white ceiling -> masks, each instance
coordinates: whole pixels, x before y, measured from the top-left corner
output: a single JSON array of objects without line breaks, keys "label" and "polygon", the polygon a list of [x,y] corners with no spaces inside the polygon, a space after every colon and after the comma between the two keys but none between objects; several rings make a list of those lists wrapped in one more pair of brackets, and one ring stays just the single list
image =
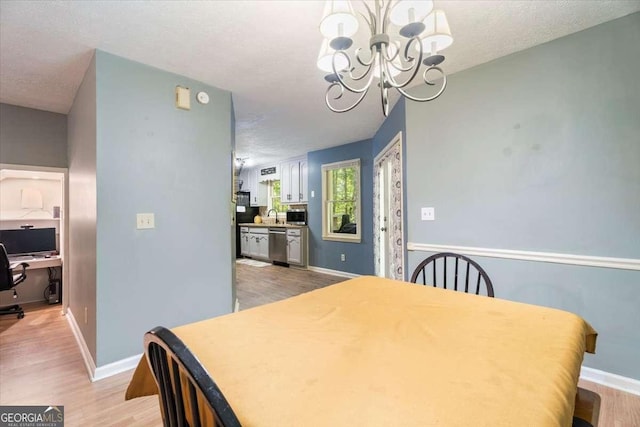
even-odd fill
[{"label": "white ceiling", "polygon": [[[199,80],[233,92],[237,123],[237,155],[250,158],[253,164],[281,159],[315,150],[371,137],[383,121],[378,94],[373,91],[356,110],[343,114],[331,113],[324,104],[325,82],[315,63],[321,40],[318,28],[325,2],[312,1],[0,1],[0,102],[62,113],[67,113],[95,48]],[[445,71],[450,74],[640,10],[640,1],[613,0],[459,1],[435,0],[436,7],[446,11],[455,42],[446,52]]]}]

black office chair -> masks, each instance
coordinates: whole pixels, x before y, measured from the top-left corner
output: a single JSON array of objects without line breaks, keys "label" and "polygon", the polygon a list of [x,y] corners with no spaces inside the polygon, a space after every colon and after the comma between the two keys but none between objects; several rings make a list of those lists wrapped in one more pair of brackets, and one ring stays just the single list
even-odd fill
[{"label": "black office chair", "polygon": [[[146,356],[159,389],[162,418],[165,426],[201,426],[208,415],[212,417],[216,427],[241,427],[240,423],[226,399],[209,374],[182,341],[169,330],[163,327],[157,327],[145,334],[144,343]],[[204,404],[204,408],[199,408],[199,402]]]},{"label": "black office chair", "polygon": [[[441,285],[445,289],[459,290],[468,293],[471,285],[471,291],[479,296],[481,289],[481,281],[486,289],[486,295],[490,297],[494,297],[494,292],[491,280],[485,271],[478,263],[463,255],[452,253],[439,253],[429,257],[424,260],[417,266],[412,275],[410,281],[416,283],[421,275],[423,285],[431,284],[435,287],[439,286],[438,277],[442,277]],[[459,275],[464,275],[464,283],[458,284]],[[437,260],[443,259],[442,268],[438,268]],[[478,276],[475,279],[471,277],[474,269]],[[462,265],[462,271],[459,272],[459,264],[466,263],[466,267]],[[453,276],[453,285],[447,278]],[[447,266],[447,259],[451,259],[449,265],[449,269]],[[431,269],[431,276],[426,272]]]},{"label": "black office chair", "polygon": [[[26,279],[26,269],[29,265],[24,262],[11,265],[4,245],[0,242],[0,291],[13,290],[14,299],[18,296],[15,287]],[[0,315],[16,314],[19,319],[24,317],[24,310],[18,305],[12,305],[10,306],[0,308]],[[22,271],[15,275],[12,270],[18,266],[22,266]]]}]

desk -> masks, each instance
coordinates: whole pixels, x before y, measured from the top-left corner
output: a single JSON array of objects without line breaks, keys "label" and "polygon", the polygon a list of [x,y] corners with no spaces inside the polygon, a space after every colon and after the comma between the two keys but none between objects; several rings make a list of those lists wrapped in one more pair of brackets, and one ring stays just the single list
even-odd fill
[{"label": "desk", "polygon": [[[580,367],[585,350],[594,353],[596,333],[581,317],[563,311],[374,277],[360,277],[281,301],[236,313],[175,328],[173,332],[187,345],[215,380],[243,425],[256,426],[566,426],[571,425]],[[138,365],[127,391],[126,399],[157,393],[157,389],[145,358]]]},{"label": "desk", "polygon": [[21,256],[15,257],[9,256],[9,263],[12,265],[19,263],[26,262],[28,265],[27,270],[40,269],[54,267],[62,267],[62,260],[60,256],[52,256],[48,258],[41,257],[25,256]]}]

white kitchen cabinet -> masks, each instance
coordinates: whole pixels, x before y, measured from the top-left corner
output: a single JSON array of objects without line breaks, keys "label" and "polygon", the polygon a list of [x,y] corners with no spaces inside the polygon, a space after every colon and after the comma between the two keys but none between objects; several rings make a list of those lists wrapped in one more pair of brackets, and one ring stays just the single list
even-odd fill
[{"label": "white kitchen cabinet", "polygon": [[300,200],[298,200],[302,203],[308,203],[308,164],[306,159],[300,161],[299,166],[299,177],[300,187],[299,185]]},{"label": "white kitchen cabinet", "polygon": [[307,228],[294,228],[292,229],[287,229],[287,262],[290,264],[305,266],[307,265]]},{"label": "white kitchen cabinet", "polygon": [[250,206],[254,207],[263,206],[267,206],[268,185],[267,182],[261,182],[259,178],[260,174],[260,169],[257,168],[249,170],[247,178],[248,182],[248,191],[250,191]]},{"label": "white kitchen cabinet", "polygon": [[240,239],[241,251],[241,255],[246,256],[250,256],[249,232],[249,228],[247,227],[241,227],[240,230]]},{"label": "white kitchen cabinet", "polygon": [[269,259],[269,239],[268,228],[261,228],[256,227],[252,228],[249,228],[249,255],[253,258]]},{"label": "white kitchen cabinet", "polygon": [[308,182],[307,173],[307,159],[300,159],[287,162],[281,164],[281,203],[295,204],[296,203],[306,203],[307,201]]}]

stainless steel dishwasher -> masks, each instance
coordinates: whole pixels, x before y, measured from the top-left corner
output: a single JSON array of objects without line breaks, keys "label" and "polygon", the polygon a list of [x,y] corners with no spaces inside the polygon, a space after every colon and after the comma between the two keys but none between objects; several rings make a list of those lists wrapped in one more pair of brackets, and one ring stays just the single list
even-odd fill
[{"label": "stainless steel dishwasher", "polygon": [[269,227],[269,257],[271,261],[287,263],[287,247],[286,228],[273,228]]}]

